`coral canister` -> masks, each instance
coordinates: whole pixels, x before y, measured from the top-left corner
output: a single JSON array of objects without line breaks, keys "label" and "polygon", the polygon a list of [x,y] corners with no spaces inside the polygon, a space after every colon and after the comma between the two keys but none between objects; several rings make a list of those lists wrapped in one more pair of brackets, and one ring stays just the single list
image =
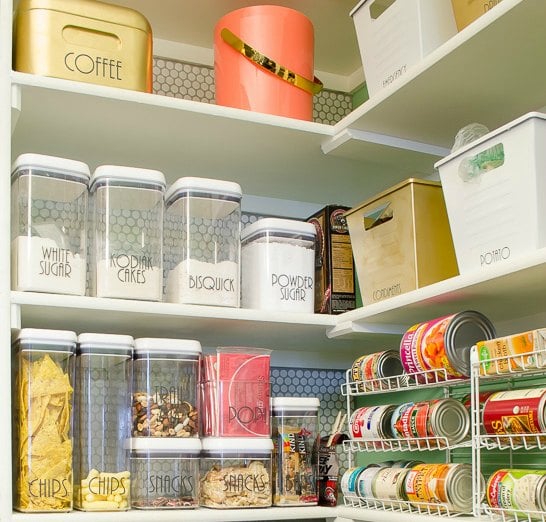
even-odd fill
[{"label": "coral canister", "polygon": [[16,16],[14,30],[14,68],[18,71],[40,75],[98,84],[146,92],[152,92],[152,33],[149,23],[142,14],[132,9],[91,0],[20,0]]}]

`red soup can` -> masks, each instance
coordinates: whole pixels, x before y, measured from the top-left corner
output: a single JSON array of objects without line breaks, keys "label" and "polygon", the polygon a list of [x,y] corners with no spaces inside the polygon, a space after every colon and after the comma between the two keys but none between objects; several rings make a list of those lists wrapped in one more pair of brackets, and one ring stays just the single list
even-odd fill
[{"label": "red soup can", "polygon": [[482,419],[483,427],[486,433],[492,435],[519,434],[534,434],[546,431],[546,387],[523,389],[495,392],[488,397],[483,408]]},{"label": "red soup can", "polygon": [[436,379],[434,374],[424,373],[416,378],[420,382],[434,382],[443,378],[454,379],[470,376],[470,348],[479,341],[495,338],[495,329],[487,317],[477,311],[464,311],[458,313],[434,319],[411,326],[403,336],[400,346],[400,356],[404,370],[408,373],[420,373],[432,370],[444,370],[446,374]]}]

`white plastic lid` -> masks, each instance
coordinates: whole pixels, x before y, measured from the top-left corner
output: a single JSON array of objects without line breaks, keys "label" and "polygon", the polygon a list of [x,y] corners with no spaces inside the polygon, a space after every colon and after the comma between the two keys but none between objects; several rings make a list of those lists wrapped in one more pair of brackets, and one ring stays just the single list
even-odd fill
[{"label": "white plastic lid", "polygon": [[153,352],[168,353],[174,355],[178,354],[189,355],[199,355],[203,352],[199,341],[195,340],[161,338],[139,338],[134,340],[135,352],[142,353]]},{"label": "white plastic lid", "polygon": [[[74,351],[76,345],[77,339],[76,333],[72,331],[43,329],[25,328],[19,331],[19,333],[15,339],[16,342],[23,343],[31,343],[34,345],[48,345],[48,351]],[[58,350],[54,349],[58,346]]]},{"label": "white plastic lid", "polygon": [[97,333],[83,333],[78,336],[78,342],[80,346],[80,350],[85,350],[89,352],[93,352],[119,354],[128,354],[132,352],[133,345],[134,341],[133,337],[126,335],[107,334]]},{"label": "white plastic lid", "polygon": [[275,409],[280,409],[290,411],[313,410],[318,410],[320,405],[320,400],[317,398],[291,397],[276,397],[271,399],[271,407]]},{"label": "white plastic lid", "polygon": [[198,453],[201,451],[202,447],[201,441],[197,438],[160,437],[134,437],[129,440],[130,451],[142,452],[147,451],[161,453]]},{"label": "white plastic lid", "polygon": [[96,168],[91,178],[90,188],[99,181],[108,180],[123,181],[129,183],[133,183],[138,184],[147,183],[159,185],[164,189],[166,186],[165,178],[162,172],[155,170],[124,166],[108,165],[103,165]]},{"label": "white plastic lid", "polygon": [[90,176],[90,170],[87,164],[79,161],[58,157],[31,153],[25,153],[18,156],[12,165],[12,175],[17,173],[17,171],[25,169],[38,169],[72,175],[81,178],[83,183],[88,183]]},{"label": "white plastic lid", "polygon": [[202,444],[203,451],[212,452],[227,452],[250,453],[268,453],[272,451],[273,447],[273,441],[269,438],[265,438],[225,437],[208,437],[203,439]]},{"label": "white plastic lid", "polygon": [[275,218],[263,218],[246,227],[242,232],[241,239],[244,240],[262,232],[268,232],[274,234],[292,234],[296,235],[300,234],[315,237],[316,233],[316,227],[311,223],[294,220]]},{"label": "white plastic lid", "polygon": [[242,191],[240,185],[234,182],[207,178],[191,177],[183,177],[176,180],[167,191],[166,196],[167,203],[169,200],[180,192],[193,191],[198,191],[208,193],[212,195],[227,196],[235,198],[242,198]]}]

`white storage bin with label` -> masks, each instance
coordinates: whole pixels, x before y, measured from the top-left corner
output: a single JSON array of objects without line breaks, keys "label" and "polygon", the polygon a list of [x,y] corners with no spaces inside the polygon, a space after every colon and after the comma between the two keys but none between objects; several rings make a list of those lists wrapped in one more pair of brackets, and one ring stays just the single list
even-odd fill
[{"label": "white storage bin with label", "polygon": [[90,229],[93,233],[91,263],[91,296],[157,301],[162,299],[162,258],[164,193],[166,186],[163,174],[159,171],[120,166],[104,165],[96,169],[90,182],[91,205],[90,218]]},{"label": "white storage bin with label", "polygon": [[406,73],[416,63],[457,33],[451,0],[361,0],[350,13],[354,23],[365,74],[368,92],[371,97]]},{"label": "white storage bin with label", "polygon": [[439,171],[441,180],[460,273],[483,269],[495,264],[504,262],[546,246],[546,147],[546,114],[534,112],[525,115],[465,146],[435,164]]},{"label": "white storage bin with label", "polygon": [[242,307],[269,310],[314,313],[315,238],[316,230],[314,224],[287,219],[265,218],[250,225],[243,231],[241,243],[242,287]]},{"label": "white storage bin with label", "polygon": [[68,159],[36,154],[22,154],[15,161],[12,168],[11,195],[11,277],[13,290],[57,293],[84,296],[86,288],[87,217],[89,169],[85,163]]},{"label": "white storage bin with label", "polygon": [[241,188],[237,183],[204,178],[186,177],[177,180],[168,190],[166,196],[165,227],[165,256],[166,298],[167,302],[238,307],[240,302],[239,288],[240,276],[239,262],[240,252],[240,203],[242,195]]}]

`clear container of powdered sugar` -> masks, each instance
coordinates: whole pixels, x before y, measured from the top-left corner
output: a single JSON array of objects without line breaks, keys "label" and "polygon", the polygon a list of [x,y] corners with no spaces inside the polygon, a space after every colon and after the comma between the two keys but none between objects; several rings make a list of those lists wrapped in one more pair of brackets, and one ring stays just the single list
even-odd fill
[{"label": "clear container of powdered sugar", "polygon": [[92,177],[90,185],[90,228],[93,236],[91,258],[91,296],[156,301],[162,300],[162,256],[164,193],[166,186],[163,174],[160,171],[121,166],[104,165],[97,168]]},{"label": "clear container of powdered sugar", "polygon": [[88,200],[89,167],[83,162],[38,154],[22,154],[15,161],[12,168],[11,187],[11,270],[12,286],[13,290],[57,293],[84,296],[86,288],[86,256],[87,236],[86,219]]},{"label": "clear container of powdered sugar", "polygon": [[314,313],[315,233],[314,224],[292,220],[272,218],[264,218],[245,228],[242,234],[241,247],[242,289],[242,306],[246,308],[296,312]]},{"label": "clear container of powdered sugar", "polygon": [[177,180],[167,192],[164,231],[164,239],[165,293],[167,301],[179,303],[239,307],[240,301],[240,203],[242,195],[241,189],[238,183],[204,178],[186,177]]}]

